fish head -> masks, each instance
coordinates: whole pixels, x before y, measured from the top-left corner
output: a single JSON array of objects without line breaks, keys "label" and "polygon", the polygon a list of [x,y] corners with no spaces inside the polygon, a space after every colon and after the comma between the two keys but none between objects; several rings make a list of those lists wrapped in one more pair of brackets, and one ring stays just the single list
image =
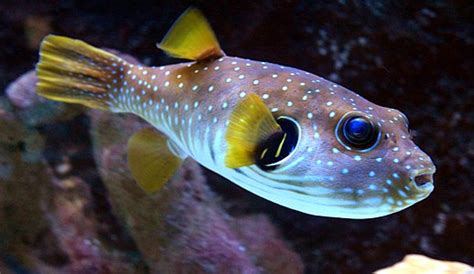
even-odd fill
[{"label": "fish head", "polygon": [[276,181],[283,181],[287,184],[286,188],[294,193],[287,195],[288,204],[295,203],[301,211],[316,215],[361,219],[384,216],[404,209],[425,198],[433,191],[433,175],[436,169],[430,157],[415,145],[410,134],[408,120],[404,114],[397,110],[379,106],[342,87],[336,87],[332,93],[329,89],[325,95],[323,90],[305,107],[297,108],[289,113],[282,113],[278,118],[294,122],[299,133],[294,151],[271,172]]}]

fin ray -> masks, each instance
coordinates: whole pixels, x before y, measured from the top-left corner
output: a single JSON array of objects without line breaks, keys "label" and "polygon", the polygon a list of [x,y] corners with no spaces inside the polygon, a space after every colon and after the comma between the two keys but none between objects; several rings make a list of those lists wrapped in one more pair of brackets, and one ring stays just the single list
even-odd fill
[{"label": "fin ray", "polygon": [[40,60],[36,68],[38,78],[37,89],[37,94],[46,98],[58,101],[83,104],[89,107],[101,109],[110,109],[112,102],[108,94],[114,85],[118,86],[120,81],[120,77],[124,70],[119,68],[126,64],[122,59],[112,54],[100,49],[94,47],[82,41],[60,36],[53,35],[49,35],[43,39],[40,51]]},{"label": "fin ray", "polygon": [[281,131],[281,128],[263,101],[258,95],[251,93],[239,102],[236,106],[230,117],[228,126],[225,137],[228,147],[225,157],[225,165],[230,168],[237,168],[254,164],[256,159],[255,155],[258,144],[276,132]]},{"label": "fin ray", "polygon": [[158,190],[172,177],[179,168],[181,166],[182,160],[171,152],[168,146],[168,139],[162,134],[150,128],[145,128],[135,133],[130,139],[128,143],[128,164],[131,172],[134,178],[142,189],[148,193],[152,193]]},{"label": "fin ray", "polygon": [[184,59],[195,60],[202,60],[213,57],[216,58],[221,57],[225,55],[221,49],[213,31],[203,14],[197,8],[189,8],[179,17],[161,42],[156,46],[171,56]]}]

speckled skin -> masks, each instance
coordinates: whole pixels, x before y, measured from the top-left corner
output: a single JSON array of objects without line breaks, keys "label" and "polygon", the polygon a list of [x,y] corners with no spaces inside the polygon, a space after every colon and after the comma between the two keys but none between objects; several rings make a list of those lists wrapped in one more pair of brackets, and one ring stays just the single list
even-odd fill
[{"label": "speckled skin", "polygon": [[[263,62],[225,56],[220,59],[152,68],[131,65],[123,62],[117,82],[110,87],[109,102],[112,111],[135,113],[151,123],[170,138],[170,147],[181,157],[190,156],[206,167],[222,175],[246,189],[271,201],[296,210],[315,215],[352,218],[371,218],[385,215],[401,210],[428,196],[434,187],[430,182],[418,187],[413,178],[421,173],[431,178],[435,170],[432,160],[411,141],[406,118],[400,111],[375,105],[349,90],[315,75],[296,69]],[[227,145],[224,137],[229,118],[236,104],[249,93],[255,93],[261,97],[275,117],[288,116],[296,121],[301,129],[297,147],[275,171],[262,171],[256,165],[233,170],[224,166]],[[342,144],[336,137],[335,130],[340,119],[349,112],[359,112],[371,119],[382,128],[379,141],[374,149],[364,152],[356,151]]]}]

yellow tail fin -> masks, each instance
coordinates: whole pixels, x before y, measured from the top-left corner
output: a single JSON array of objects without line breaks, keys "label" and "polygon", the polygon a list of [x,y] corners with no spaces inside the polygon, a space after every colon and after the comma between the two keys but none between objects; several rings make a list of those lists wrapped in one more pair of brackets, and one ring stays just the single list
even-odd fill
[{"label": "yellow tail fin", "polygon": [[40,60],[36,67],[37,75],[39,80],[37,84],[37,94],[52,100],[65,102],[82,104],[92,108],[105,109],[110,109],[112,101],[109,92],[120,85],[126,63],[120,58],[112,54],[92,46],[82,41],[60,36],[49,35],[42,41],[40,52]]}]

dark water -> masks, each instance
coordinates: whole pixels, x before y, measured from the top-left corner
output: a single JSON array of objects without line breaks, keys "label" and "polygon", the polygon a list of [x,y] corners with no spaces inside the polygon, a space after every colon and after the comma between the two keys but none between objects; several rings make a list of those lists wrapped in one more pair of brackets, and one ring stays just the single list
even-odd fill
[{"label": "dark water", "polygon": [[[236,1],[177,1],[172,4],[166,2],[144,1],[116,3],[71,1],[46,1],[39,3],[24,1],[1,1],[0,6],[0,96],[9,83],[33,67],[37,59],[37,49],[34,44],[28,46],[31,28],[45,22],[51,32],[81,39],[98,46],[116,49],[134,56],[147,65],[168,64],[176,61],[167,57],[155,47],[175,19],[192,3],[203,10],[213,26],[226,54],[288,65],[306,70],[350,88],[374,103],[399,109],[407,115],[415,135],[415,142],[432,157],[438,169],[435,178],[435,190],[428,199],[400,213],[377,219],[357,221],[314,217],[280,207],[255,196],[213,174],[206,172],[211,187],[221,196],[228,211],[235,216],[251,213],[265,213],[302,259],[307,273],[367,273],[400,261],[406,254],[417,253],[440,259],[460,261],[474,265],[474,113],[474,46],[474,6],[471,1],[345,1]],[[73,172],[88,180],[95,203],[91,211],[117,229],[117,239],[110,240],[110,246],[138,257],[136,248],[110,212],[104,188],[96,172],[88,135],[89,119],[83,115],[70,120],[38,126],[39,132],[47,139],[44,154],[49,164],[54,166],[62,161],[62,155],[68,155]],[[24,274],[32,270],[6,251],[2,251],[0,270],[6,266]],[[67,254],[50,256],[43,254],[52,268],[67,265]]]}]

